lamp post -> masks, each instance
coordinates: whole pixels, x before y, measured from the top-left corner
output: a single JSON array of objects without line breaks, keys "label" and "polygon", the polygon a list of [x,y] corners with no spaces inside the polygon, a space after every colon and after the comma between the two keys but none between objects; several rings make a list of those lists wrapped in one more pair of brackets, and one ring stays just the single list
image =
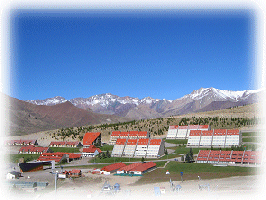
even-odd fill
[{"label": "lamp post", "polygon": [[202,177],[198,176],[200,182],[201,179],[201,178]]},{"label": "lamp post", "polygon": [[57,192],[57,183],[58,171],[54,172],[51,173],[55,175],[55,192]]}]

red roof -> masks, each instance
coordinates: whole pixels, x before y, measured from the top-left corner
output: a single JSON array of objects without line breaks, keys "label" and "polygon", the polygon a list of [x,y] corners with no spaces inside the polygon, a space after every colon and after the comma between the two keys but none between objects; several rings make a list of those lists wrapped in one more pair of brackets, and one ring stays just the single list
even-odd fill
[{"label": "red roof", "polygon": [[133,136],[137,137],[138,135],[138,131],[130,131],[128,135],[130,136],[128,137],[133,137]]},{"label": "red roof", "polygon": [[126,166],[126,164],[122,163],[116,163],[109,165],[102,168],[101,171],[105,171],[110,172],[121,168]]},{"label": "red roof", "polygon": [[125,166],[119,169],[119,170],[123,171],[122,170],[126,171],[130,171],[136,167],[142,164],[143,163],[133,163],[127,166]]},{"label": "red roof", "polygon": [[199,125],[198,129],[209,129],[209,125]]},{"label": "red roof", "polygon": [[149,139],[138,139],[138,145],[148,145]]},{"label": "red roof", "polygon": [[30,152],[45,152],[46,153],[48,151],[49,147],[35,147],[34,145],[30,145],[28,146],[24,146],[19,149],[19,151]]},{"label": "red roof", "polygon": [[201,136],[201,130],[191,130],[189,136]]},{"label": "red roof", "polygon": [[151,139],[149,145],[160,145],[162,140],[160,139]]},{"label": "red roof", "polygon": [[127,144],[128,145],[136,145],[137,143],[137,139],[128,139]]},{"label": "red roof", "polygon": [[17,144],[21,145],[25,144],[23,145],[32,145],[36,143],[38,141],[36,140],[23,140],[19,139],[21,140],[9,140],[5,142],[6,144],[13,145]]},{"label": "red roof", "polygon": [[212,136],[213,134],[213,130],[207,130],[209,131],[205,130],[202,130],[202,136]]},{"label": "red roof", "polygon": [[199,153],[199,155],[209,155],[210,151],[211,150],[200,150]]},{"label": "red roof", "polygon": [[74,169],[68,172],[71,174],[81,173],[81,170],[77,169]]},{"label": "red roof", "polygon": [[45,153],[41,154],[37,160],[42,161],[50,161],[54,160],[55,162],[59,162],[61,160],[65,153],[62,153],[59,152],[55,153]]},{"label": "red roof", "polygon": [[227,135],[239,135],[239,130],[237,129],[229,129],[231,130],[227,130]]},{"label": "red roof", "polygon": [[178,125],[171,125],[173,126],[169,126],[169,129],[178,129]]},{"label": "red roof", "polygon": [[102,151],[101,150],[93,145],[91,145],[87,148],[83,148],[83,153],[93,153],[97,150],[100,154]]},{"label": "red roof", "polygon": [[120,136],[121,131],[120,133],[120,131],[113,131],[111,135],[112,136]]},{"label": "red roof", "polygon": [[85,134],[83,138],[83,145],[90,145],[102,134],[99,132],[89,132]]},{"label": "red roof", "polygon": [[138,134],[138,136],[147,136],[147,131],[139,131]]},{"label": "red roof", "polygon": [[129,133],[130,132],[121,132],[120,135],[120,137],[128,137]]},{"label": "red roof", "polygon": [[178,129],[188,129],[188,126],[178,126]]},{"label": "red roof", "polygon": [[[229,162],[242,162],[243,160],[243,163],[261,163],[261,154],[260,152],[252,151],[222,151],[204,150],[200,150],[198,156],[197,160],[200,161],[210,161]],[[209,151],[209,155],[208,153]]]},{"label": "red roof", "polygon": [[123,139],[119,138],[118,140],[117,138],[116,145],[125,145],[127,139]]},{"label": "red roof", "polygon": [[225,129],[214,129],[214,136],[219,136],[226,135],[226,131],[228,130]]},{"label": "red roof", "polygon": [[198,126],[200,125],[190,125],[189,124],[188,129],[198,129]]},{"label": "red roof", "polygon": [[70,159],[80,158],[82,155],[83,154],[70,153],[68,153]]},{"label": "red roof", "polygon": [[145,163],[141,163],[141,165],[138,165],[134,168],[129,171],[141,171],[142,172],[148,170],[148,169],[156,166],[156,164],[152,162],[149,162]]}]

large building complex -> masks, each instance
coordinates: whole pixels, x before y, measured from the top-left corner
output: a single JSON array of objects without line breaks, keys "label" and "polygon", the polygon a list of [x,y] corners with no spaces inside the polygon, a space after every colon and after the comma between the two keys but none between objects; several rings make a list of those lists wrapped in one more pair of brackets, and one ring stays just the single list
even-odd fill
[{"label": "large building complex", "polygon": [[164,150],[165,146],[164,145],[164,141],[161,139],[148,139],[150,138],[142,139],[143,138],[137,139],[130,139],[122,138],[124,139],[118,138],[114,147],[111,156],[114,157],[133,157],[156,158],[161,156],[164,155]]},{"label": "large building complex", "polygon": [[261,164],[262,160],[261,156],[261,152],[255,151],[225,151],[219,150],[221,151],[213,150],[200,150],[198,154],[198,156],[196,162],[199,163],[225,164]]},{"label": "large building complex", "polygon": [[241,143],[242,139],[240,131],[237,129],[227,130],[229,129],[216,129],[207,131],[201,130],[191,130],[189,135],[188,138],[187,146],[197,146],[195,147],[204,146],[223,147],[239,146]]},{"label": "large building complex", "polygon": [[187,139],[189,135],[191,130],[210,130],[210,126],[208,125],[193,125],[183,126],[171,125],[173,126],[169,126],[169,127],[166,139]]}]

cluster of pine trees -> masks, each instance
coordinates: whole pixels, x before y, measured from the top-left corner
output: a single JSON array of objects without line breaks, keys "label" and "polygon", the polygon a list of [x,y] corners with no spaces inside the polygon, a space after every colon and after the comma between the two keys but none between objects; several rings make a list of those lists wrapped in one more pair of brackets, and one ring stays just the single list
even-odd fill
[{"label": "cluster of pine trees", "polygon": [[260,122],[258,118],[241,118],[209,117],[176,118],[171,117],[169,118],[143,119],[139,120],[134,120],[126,122],[122,122],[111,124],[89,125],[90,126],[63,128],[55,131],[53,137],[60,140],[64,140],[67,138],[72,138],[73,140],[77,139],[82,140],[85,133],[88,132],[101,132],[102,136],[105,135],[110,135],[114,131],[147,131],[152,135],[150,136],[162,135],[166,134],[170,125],[210,125],[212,129],[217,129],[221,128],[228,129],[238,128],[244,126],[256,125]]}]

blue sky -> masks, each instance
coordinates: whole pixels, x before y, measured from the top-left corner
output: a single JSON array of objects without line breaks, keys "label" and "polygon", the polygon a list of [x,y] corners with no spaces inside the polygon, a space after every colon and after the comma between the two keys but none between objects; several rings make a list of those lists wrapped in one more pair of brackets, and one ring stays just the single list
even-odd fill
[{"label": "blue sky", "polygon": [[254,53],[254,17],[249,11],[241,10],[205,10],[200,11],[190,10],[148,10],[144,11],[120,10],[14,10],[11,16],[11,64],[10,95],[21,100],[30,100],[43,99],[59,96],[69,99],[80,97],[87,98],[96,94],[109,93],[120,96],[128,96],[142,98],[149,96],[160,99],[177,99],[198,89],[212,87],[219,89],[236,90],[256,89],[254,85],[255,62],[252,57]]}]

